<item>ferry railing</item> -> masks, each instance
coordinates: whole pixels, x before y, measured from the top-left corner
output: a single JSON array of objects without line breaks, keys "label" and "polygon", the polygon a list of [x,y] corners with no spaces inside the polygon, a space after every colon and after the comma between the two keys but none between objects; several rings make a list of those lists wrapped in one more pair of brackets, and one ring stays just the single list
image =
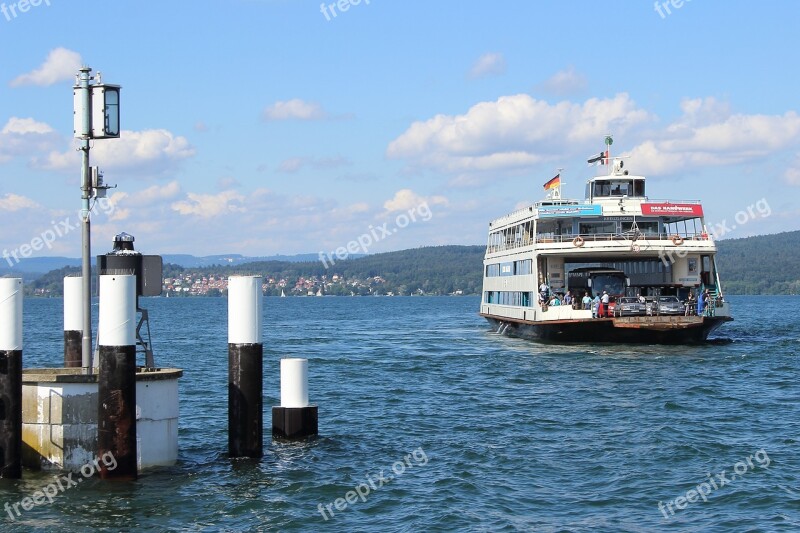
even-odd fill
[{"label": "ferry railing", "polygon": [[[632,241],[634,236],[630,234],[608,233],[594,233],[592,234],[566,234],[562,235],[540,234],[534,239],[530,238],[494,245],[488,245],[486,251],[492,253],[511,250],[537,244],[571,244],[576,237],[580,237],[586,242],[595,242]],[[640,233],[636,241],[671,241],[676,235],[684,240],[701,241],[711,240],[708,233],[682,232],[662,233],[657,234],[647,233]]]},{"label": "ferry railing", "polygon": [[648,198],[647,202],[650,203],[673,204],[700,204],[703,203],[699,200],[663,199],[650,199]]}]

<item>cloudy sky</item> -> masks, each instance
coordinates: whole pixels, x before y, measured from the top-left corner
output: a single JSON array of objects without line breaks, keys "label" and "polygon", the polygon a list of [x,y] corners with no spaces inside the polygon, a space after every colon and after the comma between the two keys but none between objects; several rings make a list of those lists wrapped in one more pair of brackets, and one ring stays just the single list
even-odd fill
[{"label": "cloudy sky", "polygon": [[[381,238],[368,252],[441,244],[484,244],[487,221],[542,197],[542,185],[563,167],[564,195],[582,198],[584,182],[592,173],[585,160],[602,150],[604,134],[614,134],[614,153],[630,155],[628,169],[649,176],[651,198],[702,199],[709,224],[726,224],[725,238],[800,229],[800,127],[797,60],[799,3],[792,0],[767,2],[694,0],[663,5],[647,1],[573,2],[373,0],[369,1],[251,0],[188,2],[41,0],[36,6],[4,1],[0,15],[0,249],[17,250],[49,230],[78,222],[80,160],[72,134],[72,87],[77,69],[85,64],[102,73],[104,82],[122,85],[122,138],[93,141],[92,160],[118,188],[93,220],[95,253],[108,250],[113,233],[128,231],[144,253],[239,254],[254,256],[331,251],[368,233]],[[80,256],[79,232],[74,229],[34,254]],[[401,218],[424,204],[430,216]]]}]

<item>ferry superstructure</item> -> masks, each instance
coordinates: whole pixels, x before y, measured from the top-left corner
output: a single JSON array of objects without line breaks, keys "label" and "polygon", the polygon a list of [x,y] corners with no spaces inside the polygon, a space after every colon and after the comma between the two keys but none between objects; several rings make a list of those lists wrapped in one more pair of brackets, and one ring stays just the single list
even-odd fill
[{"label": "ferry superstructure", "polygon": [[[607,151],[592,160],[609,165],[610,172],[587,180],[584,201],[561,199],[559,174],[544,186],[551,190],[549,198],[494,220],[489,225],[480,312],[496,331],[509,335],[554,342],[628,342],[677,344],[702,342],[723,323],[732,319],[730,305],[724,298],[715,259],[717,250],[711,235],[707,231],[701,202],[691,200],[658,200],[647,197],[645,176],[629,175],[622,158],[610,159]],[[622,316],[614,301],[624,297],[629,301],[641,301],[641,312]],[[684,302],[681,313],[662,311],[658,300],[674,300]],[[568,292],[577,302],[571,305],[552,305],[554,296],[562,299]],[[595,297],[603,298],[604,290],[610,303],[598,317]],[[708,292],[699,308],[693,298],[704,293]],[[593,301],[588,307],[582,299],[586,293]]]}]

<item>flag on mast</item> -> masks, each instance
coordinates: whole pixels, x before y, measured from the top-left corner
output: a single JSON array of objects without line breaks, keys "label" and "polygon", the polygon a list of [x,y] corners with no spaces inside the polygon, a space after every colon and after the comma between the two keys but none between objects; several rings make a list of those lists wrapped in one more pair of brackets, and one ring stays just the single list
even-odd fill
[{"label": "flag on mast", "polygon": [[587,160],[589,166],[596,165],[597,166],[606,164],[609,157],[608,150],[605,151]]},{"label": "flag on mast", "polygon": [[560,173],[554,177],[544,184],[544,190],[546,191],[551,189],[558,188],[560,185]]}]

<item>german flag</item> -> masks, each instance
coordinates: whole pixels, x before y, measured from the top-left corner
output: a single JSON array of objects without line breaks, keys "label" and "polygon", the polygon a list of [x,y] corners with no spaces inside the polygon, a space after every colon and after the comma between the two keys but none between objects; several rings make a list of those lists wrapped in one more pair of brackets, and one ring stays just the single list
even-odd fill
[{"label": "german flag", "polygon": [[554,177],[544,184],[544,190],[548,190],[559,187],[560,185],[560,174],[559,174]]}]

